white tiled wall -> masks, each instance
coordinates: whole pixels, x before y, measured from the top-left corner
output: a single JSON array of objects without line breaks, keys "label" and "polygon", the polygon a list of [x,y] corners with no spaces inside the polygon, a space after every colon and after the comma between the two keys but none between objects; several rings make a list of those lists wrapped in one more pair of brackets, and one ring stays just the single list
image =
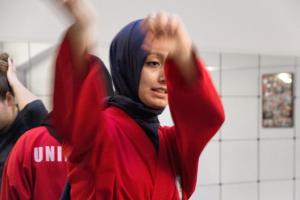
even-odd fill
[{"label": "white tiled wall", "polygon": [[260,183],[260,188],[259,199],[262,200],[294,200],[294,185],[293,181],[289,180],[290,181],[286,181],[268,182],[264,182]]},{"label": "white tiled wall", "polygon": [[300,199],[300,180],[297,180],[296,183],[295,187],[296,191],[295,194],[295,198],[296,200]]},{"label": "white tiled wall", "polygon": [[239,142],[233,141],[226,141],[222,142],[221,157],[221,165],[222,163],[221,172],[221,179],[223,184],[230,183],[251,182],[251,181],[255,182],[257,179],[257,143],[254,139],[254,141],[248,140],[250,141],[240,141]]},{"label": "white tiled wall", "polygon": [[218,186],[199,186],[195,188],[197,189],[196,190],[193,194],[191,198],[191,200],[220,200],[220,187]]},{"label": "white tiled wall", "polygon": [[258,108],[258,101],[257,97],[249,97],[245,98],[241,97],[223,97],[223,104],[225,108],[226,120],[223,126],[222,131],[222,139],[226,140],[227,139],[256,139],[258,136],[257,130],[258,128],[258,123],[257,119],[258,113],[257,106]]},{"label": "white tiled wall", "polygon": [[199,161],[198,180],[198,186],[200,185],[215,184],[219,184],[220,182],[220,172],[219,168],[220,164],[220,149],[219,142],[214,141],[214,142],[209,143],[204,150],[201,157]]},{"label": "white tiled wall", "polygon": [[224,185],[222,188],[222,200],[252,200],[257,199],[258,193],[257,183],[244,183],[242,184],[232,184]]},{"label": "white tiled wall", "polygon": [[259,57],[256,55],[239,54],[231,53],[223,53],[222,56],[222,69],[240,69],[253,68],[257,69],[259,64]]},{"label": "white tiled wall", "polygon": [[283,56],[265,55],[261,57],[261,64],[260,64],[262,68],[267,67],[295,67],[296,59],[296,57],[292,56]]},{"label": "white tiled wall", "polygon": [[267,180],[288,179],[292,179],[294,175],[293,173],[294,161],[294,144],[293,140],[287,140],[281,139],[283,140],[262,140],[260,143],[260,180]]},{"label": "white tiled wall", "polygon": [[[226,119],[225,123],[218,133],[207,146],[200,157],[199,164],[198,182],[196,186],[196,190],[191,199],[196,200],[300,200],[300,194],[300,76],[300,58],[285,56],[250,55],[230,53],[200,52],[201,56],[205,61],[214,83],[222,98],[226,113]],[[261,75],[276,72],[295,72],[295,126],[291,128],[266,129],[261,126]],[[1,43],[0,47],[12,54],[18,65],[24,67],[26,74],[21,75],[25,79],[25,83],[36,95],[40,96],[50,110],[52,94],[51,85],[51,69],[55,55],[54,45],[44,44]],[[166,108],[160,119],[163,125],[173,125],[172,119],[169,114],[169,108]],[[106,47],[101,47],[99,55],[104,56],[104,62],[108,65],[108,55]]]},{"label": "white tiled wall", "polygon": [[222,81],[221,86],[222,92],[222,96],[226,97],[227,96],[257,96],[258,92],[258,69],[241,69],[235,70],[230,69],[226,70],[222,70]]}]

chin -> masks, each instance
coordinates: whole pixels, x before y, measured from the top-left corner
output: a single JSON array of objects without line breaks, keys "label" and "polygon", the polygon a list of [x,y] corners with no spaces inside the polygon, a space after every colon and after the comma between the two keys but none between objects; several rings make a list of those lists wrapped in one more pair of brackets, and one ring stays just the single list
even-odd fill
[{"label": "chin", "polygon": [[155,109],[163,109],[169,104],[166,102],[154,102],[149,105],[148,106]]}]

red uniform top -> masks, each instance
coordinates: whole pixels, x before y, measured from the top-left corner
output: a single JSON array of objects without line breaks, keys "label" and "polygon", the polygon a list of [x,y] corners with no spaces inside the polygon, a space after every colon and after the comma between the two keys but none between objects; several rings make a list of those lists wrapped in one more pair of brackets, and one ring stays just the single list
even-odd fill
[{"label": "red uniform top", "polygon": [[63,155],[61,146],[49,133],[45,127],[39,127],[30,130],[20,137],[16,144],[14,146],[5,165],[3,173],[1,200],[58,200],[63,190],[66,179],[67,173],[66,160]]},{"label": "red uniform top", "polygon": [[[175,126],[159,128],[159,149],[157,153],[150,140],[139,125],[121,109],[113,106],[106,108],[103,104],[103,98],[105,94],[103,83],[100,76],[99,68],[87,58],[87,69],[85,75],[79,75],[73,68],[70,47],[67,37],[62,44],[57,58],[55,80],[54,107],[53,115],[58,133],[68,145],[68,160],[70,165],[69,178],[71,185],[71,194],[72,200],[94,199],[101,200],[123,199],[142,200],[175,200],[180,198],[187,199],[191,196],[195,188],[196,182],[199,156],[205,146],[217,131],[224,120],[224,114],[221,102],[202,61],[194,57],[198,67],[198,80],[192,85],[187,84],[177,69],[174,62],[168,60],[165,67],[165,72],[168,91],[170,108]],[[182,192],[178,192],[176,185],[176,180],[179,180]]]}]

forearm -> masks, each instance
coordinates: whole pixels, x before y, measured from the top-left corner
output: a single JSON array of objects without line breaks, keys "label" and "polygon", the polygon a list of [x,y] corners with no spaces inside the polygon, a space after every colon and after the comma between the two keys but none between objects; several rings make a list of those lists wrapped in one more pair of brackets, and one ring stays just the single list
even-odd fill
[{"label": "forearm", "polygon": [[[94,125],[99,126],[99,117],[101,114],[102,109],[101,109],[104,96],[104,87],[101,78],[101,63],[94,60],[92,56],[87,56],[86,62],[87,64],[86,69],[86,73],[79,77],[77,73],[74,70],[74,64],[69,60],[72,60],[72,54],[69,40],[65,37],[60,47],[56,61],[54,89],[52,118],[51,120],[58,136],[64,143],[73,147],[83,144],[82,148],[76,149],[76,151],[84,151],[91,146],[86,146],[95,138],[94,135],[98,132],[94,130],[93,131],[85,130],[90,128],[94,129]],[[95,105],[97,105],[97,109],[95,109]],[[83,136],[82,133],[86,133]]]},{"label": "forearm", "polygon": [[[219,95],[214,86],[210,76],[207,70],[206,70],[204,62],[199,58],[197,56],[196,52],[192,52],[191,58],[194,66],[191,65],[195,71],[196,77],[192,84],[189,84],[182,73],[184,66],[180,66],[176,63],[174,61],[168,62],[168,66],[166,66],[166,70],[168,86],[169,97],[172,102],[176,101],[176,107],[185,112],[191,112],[198,116],[195,120],[203,117],[205,121],[209,122],[214,121],[217,117],[224,118],[224,112],[222,104]],[[195,109],[185,109],[188,107],[187,106]],[[206,125],[209,126],[209,124]]]},{"label": "forearm", "polygon": [[19,108],[19,110],[23,110],[24,107],[28,104],[39,98],[36,96],[30,91],[16,78],[9,80],[10,86],[11,86],[15,96],[16,102]]},{"label": "forearm", "polygon": [[185,81],[189,84],[192,84],[197,80],[198,76],[197,62],[195,62],[193,49],[190,47],[186,47],[188,48],[179,55],[174,61],[176,64]]},{"label": "forearm", "polygon": [[166,70],[166,76],[168,87],[169,102],[173,120],[175,125],[174,128],[175,142],[174,147],[178,152],[175,154],[180,162],[178,165],[179,166],[183,190],[187,197],[190,197],[194,190],[196,183],[199,156],[209,141],[217,131],[221,125],[224,119],[224,113],[222,104],[220,98],[215,89],[202,61],[196,59],[195,53],[193,55],[195,64],[196,73],[198,77],[190,84],[185,80],[184,76],[179,69],[181,68],[172,61],[167,63]]},{"label": "forearm", "polygon": [[86,63],[85,62],[85,56],[89,50],[93,43],[92,31],[94,23],[94,14],[91,8],[86,2],[82,1],[74,1],[70,3],[66,3],[66,7],[69,11],[70,15],[74,18],[74,24],[68,29],[67,33],[67,37],[70,43],[71,50],[72,56],[72,61],[76,70],[80,72],[84,72]]}]

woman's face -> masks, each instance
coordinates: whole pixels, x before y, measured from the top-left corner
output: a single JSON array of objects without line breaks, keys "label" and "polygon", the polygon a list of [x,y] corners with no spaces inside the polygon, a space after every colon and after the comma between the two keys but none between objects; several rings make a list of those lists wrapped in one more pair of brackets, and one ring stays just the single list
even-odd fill
[{"label": "woman's face", "polygon": [[164,64],[166,59],[166,55],[162,53],[152,53],[147,56],[147,57],[142,69],[141,74],[141,78],[140,78],[138,94],[141,101],[147,106],[156,109],[161,109],[165,107],[168,103],[167,87],[166,85],[164,71]]}]

